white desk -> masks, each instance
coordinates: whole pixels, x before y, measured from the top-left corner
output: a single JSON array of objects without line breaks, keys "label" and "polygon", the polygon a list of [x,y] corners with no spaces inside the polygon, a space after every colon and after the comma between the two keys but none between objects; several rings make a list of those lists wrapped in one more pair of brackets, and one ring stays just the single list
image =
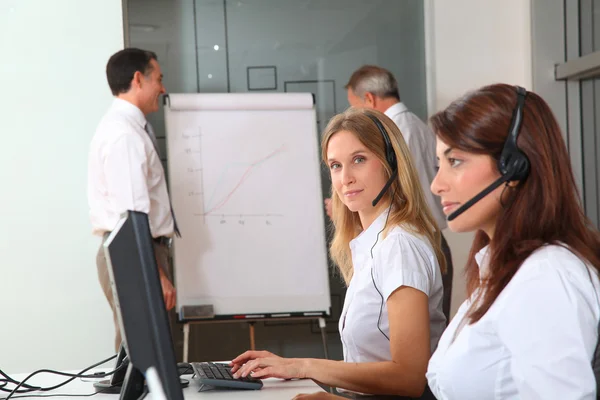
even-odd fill
[{"label": "white desk", "polygon": [[[265,379],[263,388],[259,390],[219,390],[198,392],[198,385],[191,379],[191,375],[185,375],[181,378],[190,380],[190,385],[183,389],[184,399],[189,400],[236,399],[279,400],[291,399],[299,393],[311,393],[323,390],[311,380],[299,380],[285,381],[277,379]],[[64,396],[51,397],[54,399],[74,400],[73,394],[88,395],[94,392],[93,380],[89,379],[82,380],[78,378],[64,386],[51,392],[32,392],[28,394],[40,394],[44,395],[69,394],[71,397]],[[32,385],[47,387],[57,384],[69,378],[50,374],[44,373],[35,376],[26,382]],[[98,393],[90,398],[98,400],[119,400],[119,394],[106,394]],[[10,376],[19,381],[26,378],[28,374],[16,374]],[[152,400],[152,393],[148,393],[145,399]],[[1,393],[0,397],[6,397],[9,393]],[[78,371],[68,371],[74,373]],[[19,396],[24,394],[15,394]]]}]

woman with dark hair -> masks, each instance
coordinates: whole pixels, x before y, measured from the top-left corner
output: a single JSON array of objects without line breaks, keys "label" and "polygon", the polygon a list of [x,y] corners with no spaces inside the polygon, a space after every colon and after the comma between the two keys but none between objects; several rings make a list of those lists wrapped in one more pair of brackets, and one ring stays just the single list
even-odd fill
[{"label": "woman with dark hair", "polygon": [[600,310],[598,270],[600,266],[600,237],[585,216],[581,207],[566,147],[556,120],[546,102],[536,94],[517,87],[499,84],[484,87],[464,96],[430,119],[437,136],[438,172],[430,188],[440,198],[451,230],[458,232],[476,231],[466,268],[467,290],[468,297],[444,333],[429,364],[427,376],[430,387],[438,399],[596,399],[596,384],[592,367],[597,344]]}]

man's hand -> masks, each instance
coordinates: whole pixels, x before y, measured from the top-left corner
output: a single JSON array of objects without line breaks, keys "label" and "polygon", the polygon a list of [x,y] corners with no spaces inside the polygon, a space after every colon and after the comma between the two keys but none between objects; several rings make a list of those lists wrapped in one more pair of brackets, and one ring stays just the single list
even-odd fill
[{"label": "man's hand", "polygon": [[332,202],[331,198],[326,198],[324,201],[326,214],[327,214],[330,219],[332,218]]},{"label": "man's hand", "polygon": [[168,311],[175,307],[176,303],[176,290],[168,278],[165,274],[160,274],[160,278],[162,290],[166,308]]}]

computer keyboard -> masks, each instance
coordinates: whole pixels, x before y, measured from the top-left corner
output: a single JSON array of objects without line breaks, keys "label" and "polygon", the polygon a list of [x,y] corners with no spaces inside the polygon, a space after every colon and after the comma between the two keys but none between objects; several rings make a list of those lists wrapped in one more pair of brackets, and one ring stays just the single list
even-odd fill
[{"label": "computer keyboard", "polygon": [[195,374],[194,380],[200,384],[200,391],[208,390],[217,388],[224,389],[261,389],[263,385],[262,381],[250,377],[233,379],[228,364],[207,362],[192,362],[191,365]]}]

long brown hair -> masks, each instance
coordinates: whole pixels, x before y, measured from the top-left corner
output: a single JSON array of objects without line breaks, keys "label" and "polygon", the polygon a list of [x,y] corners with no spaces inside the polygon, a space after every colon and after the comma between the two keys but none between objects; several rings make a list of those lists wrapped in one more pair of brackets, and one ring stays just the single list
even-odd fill
[{"label": "long brown hair", "polygon": [[[466,265],[467,292],[469,297],[480,288],[468,314],[471,322],[478,321],[487,311],[518,270],[526,258],[543,245],[552,244],[564,246],[598,270],[600,266],[600,237],[582,210],[567,150],[557,122],[547,103],[535,93],[527,92],[523,110],[523,119],[516,145],[530,160],[530,172],[527,178],[515,187],[508,187],[503,194],[505,206],[496,219],[495,231],[492,240],[480,229],[476,234]],[[448,146],[470,153],[488,155],[497,161],[501,153],[507,136],[513,110],[517,101],[516,87],[504,84],[496,84],[481,88],[458,99],[445,109],[431,117],[430,122],[437,136]],[[480,281],[479,268],[475,260],[475,254],[489,243],[488,263],[489,273],[486,279]]]},{"label": "long brown hair", "polygon": [[[327,149],[329,141],[334,134],[341,131],[348,131],[355,135],[364,146],[375,154],[384,166],[387,180],[391,176],[392,170],[385,158],[385,146],[382,134],[367,114],[377,117],[387,131],[397,160],[398,178],[380,202],[382,210],[391,204],[391,210],[383,237],[395,226],[401,225],[408,230],[421,235],[428,239],[435,253],[442,272],[445,272],[445,259],[441,249],[441,233],[430,211],[408,148],[398,127],[391,119],[384,114],[375,110],[350,108],[344,112],[333,117],[329,122],[323,134],[321,144],[323,161],[327,164]],[[335,229],[330,248],[330,256],[339,269],[347,285],[354,274],[349,243],[363,230],[357,213],[349,211],[332,187],[331,191],[332,201],[332,219]]]}]

